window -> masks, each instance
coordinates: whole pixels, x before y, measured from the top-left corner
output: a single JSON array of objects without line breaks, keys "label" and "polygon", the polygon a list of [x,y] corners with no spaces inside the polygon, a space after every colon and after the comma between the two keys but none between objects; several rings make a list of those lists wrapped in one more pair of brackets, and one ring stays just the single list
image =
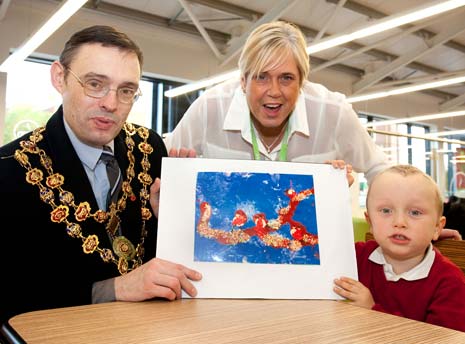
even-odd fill
[{"label": "window", "polygon": [[[22,62],[21,67],[8,74],[7,87],[5,128],[4,132],[3,143],[7,143],[33,129],[44,124],[61,103],[61,96],[52,86],[50,80],[50,68],[51,60],[37,59]],[[180,86],[184,83],[175,81],[143,76],[140,85],[142,96],[133,106],[127,121],[151,128],[161,135],[172,131],[180,120],[185,112],[192,103],[203,91],[198,91],[172,98],[165,97],[164,92],[171,88]],[[437,143],[412,137],[389,135],[375,131],[370,133],[374,141],[388,156],[392,163],[413,164],[432,176],[433,171],[442,170],[437,168],[438,159],[433,159],[433,153],[438,151]],[[465,155],[465,152],[455,154],[458,147],[450,144],[443,160],[447,183],[456,179],[457,171],[463,171],[465,177],[465,159],[457,161],[457,155]],[[428,126],[412,123],[407,123],[374,128],[383,131],[387,131],[414,136],[423,135],[431,130]],[[364,207],[365,198],[368,186],[365,180],[361,174],[358,179],[360,184],[360,206]],[[359,113],[361,123],[387,119],[371,114]],[[458,188],[454,183],[451,193]],[[465,194],[465,178],[463,191]]]},{"label": "window", "polygon": [[[385,153],[388,157],[389,161],[394,164],[409,164],[414,165],[428,174],[432,176],[434,170],[431,160],[431,151],[436,148],[436,144],[430,141],[413,137],[416,136],[423,136],[430,131],[429,126],[412,123],[397,124],[382,126],[376,126],[370,134],[375,142]],[[359,201],[359,207],[364,208],[368,188],[363,174],[359,174],[358,179],[360,184]],[[370,114],[359,113],[360,121],[364,124],[368,122],[372,122],[386,120],[386,118]],[[392,133],[396,133],[399,135],[389,135],[384,133],[386,132]]]},{"label": "window", "polygon": [[[52,85],[50,81],[50,66],[53,61],[36,58],[21,62],[20,67],[8,73],[6,99],[6,110],[5,125],[3,143],[7,143],[40,126],[43,126],[61,104],[61,96]],[[143,95],[134,104],[127,121],[155,129],[152,118],[158,117],[154,113],[154,98],[156,93],[155,84],[152,80],[143,78],[140,83],[140,88]],[[177,111],[176,106],[172,111]]]},{"label": "window", "polygon": [[[423,139],[408,137],[411,136],[423,136],[431,130],[428,126],[412,123],[375,126],[371,134],[376,144],[385,152],[392,163],[399,164],[412,164],[429,174],[432,172],[430,166],[426,161],[427,152],[431,149],[431,142]],[[359,113],[359,117],[362,123],[381,121],[387,119],[383,117],[370,114]],[[400,135],[389,135],[382,132],[398,133]]]},{"label": "window", "polygon": [[152,128],[161,135],[171,132],[175,127],[194,100],[201,94],[201,91],[195,91],[173,98],[168,98],[164,96],[164,92],[175,87],[183,85],[183,83],[155,78],[143,78],[149,81],[153,84],[153,91],[152,98],[155,110],[152,120]]},{"label": "window", "polygon": [[[438,152],[443,154],[443,159],[446,170],[447,191],[444,196],[447,198],[454,195],[458,197],[465,198],[465,148],[459,144],[449,143],[443,143],[443,149]],[[454,135],[452,136],[448,136],[447,139],[465,141],[465,135]]]},{"label": "window", "polygon": [[50,81],[50,61],[44,61],[40,63],[29,61],[23,61],[20,67],[8,73],[7,80],[6,103],[6,112],[3,143],[7,143],[21,136],[27,132],[45,124],[48,119],[54,112],[61,103],[61,95],[55,90]]}]

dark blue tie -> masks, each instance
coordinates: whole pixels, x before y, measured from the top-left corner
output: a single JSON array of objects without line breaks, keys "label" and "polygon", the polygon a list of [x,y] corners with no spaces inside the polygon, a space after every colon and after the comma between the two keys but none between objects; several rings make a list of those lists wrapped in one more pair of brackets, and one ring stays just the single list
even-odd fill
[{"label": "dark blue tie", "polygon": [[100,158],[105,164],[110,187],[107,198],[107,206],[112,202],[116,202],[118,197],[119,192],[121,188],[121,172],[118,165],[117,161],[112,152],[111,148],[105,145],[102,153]]}]

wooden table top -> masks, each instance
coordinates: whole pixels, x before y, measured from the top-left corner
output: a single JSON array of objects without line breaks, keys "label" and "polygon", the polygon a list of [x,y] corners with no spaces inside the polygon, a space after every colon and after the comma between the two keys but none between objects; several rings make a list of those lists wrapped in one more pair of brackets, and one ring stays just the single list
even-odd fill
[{"label": "wooden table top", "polygon": [[431,344],[446,343],[465,343],[465,333],[404,318],[354,306],[345,302],[329,300],[268,300],[234,299],[185,299],[177,301],[118,302],[31,312],[13,317],[8,323],[28,343],[68,343],[162,343],[166,344],[199,343],[244,343],[248,344],[279,343],[414,343]]}]

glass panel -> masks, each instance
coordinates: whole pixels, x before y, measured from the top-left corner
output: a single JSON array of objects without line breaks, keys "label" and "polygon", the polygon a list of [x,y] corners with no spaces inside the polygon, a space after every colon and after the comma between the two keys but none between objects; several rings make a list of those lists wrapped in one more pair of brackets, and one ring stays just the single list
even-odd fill
[{"label": "glass panel", "polygon": [[[5,144],[40,126],[44,125],[49,118],[61,104],[62,100],[61,96],[52,85],[50,81],[50,61],[45,61],[41,63],[33,61],[22,61],[20,67],[8,73],[7,81],[5,126],[3,142]],[[140,87],[142,95],[134,104],[127,121],[151,128],[152,120],[152,106],[153,82],[141,80]]]},{"label": "glass panel", "polygon": [[[181,95],[177,97],[169,98],[163,95],[157,102],[157,117],[162,115],[161,128],[164,135],[171,132],[176,126],[183,116],[189,107],[201,93],[203,91],[195,91]],[[157,84],[161,85],[160,89],[164,92],[178,86],[184,85],[182,83],[165,80],[154,80]],[[162,104],[158,104],[161,100]],[[159,120],[157,124],[159,127]]]},{"label": "glass panel", "polygon": [[[409,164],[409,152],[411,148],[409,144],[409,138],[405,137],[398,137],[397,142],[397,152],[398,154],[397,163],[402,164]],[[398,124],[396,128],[397,132],[404,134],[408,134],[408,125],[404,124]]]},{"label": "glass panel", "polygon": [[[363,173],[358,173],[357,176],[356,180],[358,180],[359,186],[358,200],[358,204],[361,209],[365,209],[366,203],[366,199],[368,188],[368,184],[366,178],[365,178]],[[367,116],[363,115],[359,115],[359,119],[362,125],[368,123],[368,119]]]},{"label": "glass panel", "polygon": [[55,90],[50,81],[50,65],[41,63],[26,61],[22,61],[20,67],[8,73],[7,80],[5,128],[4,130],[3,145],[21,136],[27,132],[45,124],[48,119],[56,110],[61,103],[61,95]]},{"label": "glass panel", "polygon": [[464,148],[457,144],[451,144],[450,147],[449,154],[445,154],[445,156],[448,161],[445,165],[448,169],[447,173],[448,181],[448,189],[445,196],[447,197],[454,196],[465,198],[465,148]]},{"label": "glass panel", "polygon": [[[412,165],[420,169],[426,173],[426,151],[425,140],[421,139],[417,139],[413,138],[411,143],[412,147]],[[411,130],[412,135],[425,136],[425,128],[420,126],[412,125]]]},{"label": "glass panel", "polygon": [[152,128],[152,109],[153,99],[152,99],[154,83],[153,82],[141,80],[139,86],[142,93],[142,96],[134,103],[130,113],[127,120],[128,122],[133,123],[144,126],[148,128]]}]

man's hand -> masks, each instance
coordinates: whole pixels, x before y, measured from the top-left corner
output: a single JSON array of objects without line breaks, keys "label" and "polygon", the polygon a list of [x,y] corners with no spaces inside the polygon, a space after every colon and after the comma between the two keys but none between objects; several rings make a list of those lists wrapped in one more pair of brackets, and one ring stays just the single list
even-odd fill
[{"label": "man's hand", "polygon": [[123,301],[142,301],[158,297],[170,300],[182,299],[182,289],[190,296],[195,298],[197,291],[191,281],[198,281],[202,279],[202,275],[198,272],[182,265],[157,258],[153,258],[148,262],[124,275],[115,278],[115,292],[116,300]]},{"label": "man's hand", "polygon": [[334,168],[339,169],[346,169],[346,175],[348,182],[349,187],[353,184],[354,180],[354,178],[352,174],[353,170],[352,165],[348,164],[346,164],[344,160],[328,160],[324,163],[331,164]]}]

